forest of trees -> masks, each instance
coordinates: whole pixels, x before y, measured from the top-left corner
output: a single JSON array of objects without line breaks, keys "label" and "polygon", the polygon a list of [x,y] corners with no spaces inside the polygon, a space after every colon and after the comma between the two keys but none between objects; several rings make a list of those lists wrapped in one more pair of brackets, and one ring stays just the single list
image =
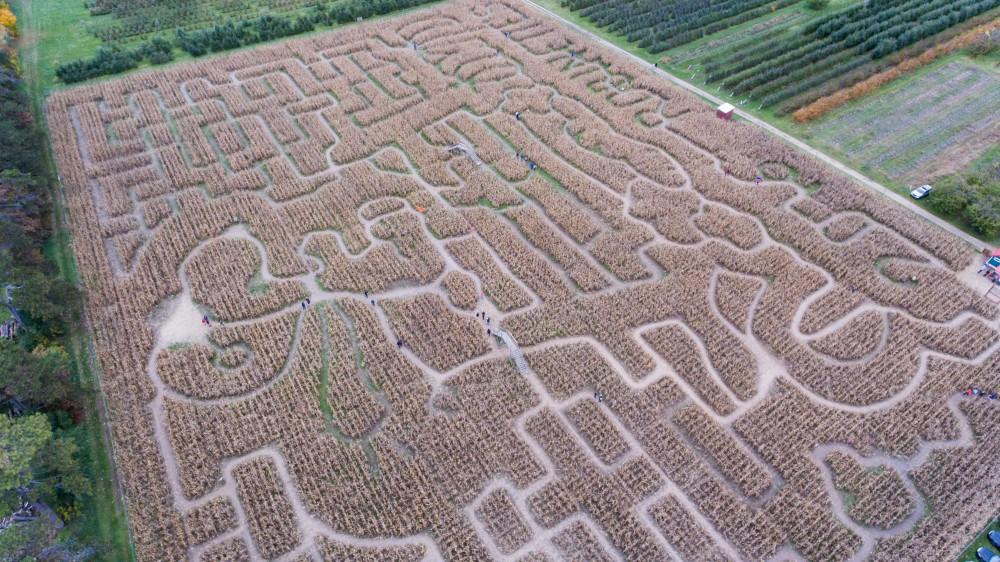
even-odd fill
[{"label": "forest of trees", "polygon": [[[43,142],[34,123],[30,102],[22,87],[16,54],[12,46],[13,29],[9,29],[0,45],[0,147],[0,230],[0,314],[9,319],[15,315],[23,321],[13,339],[0,338],[0,552],[2,560],[33,560],[43,551],[54,560],[70,555],[82,560],[99,549],[73,533],[72,522],[86,512],[92,495],[91,481],[94,476],[83,467],[79,425],[86,420],[83,396],[71,354],[66,348],[67,334],[79,320],[80,297],[74,285],[65,281],[46,250],[52,237],[51,186],[53,182],[45,163]],[[6,13],[7,5],[0,1],[0,13]]]}]

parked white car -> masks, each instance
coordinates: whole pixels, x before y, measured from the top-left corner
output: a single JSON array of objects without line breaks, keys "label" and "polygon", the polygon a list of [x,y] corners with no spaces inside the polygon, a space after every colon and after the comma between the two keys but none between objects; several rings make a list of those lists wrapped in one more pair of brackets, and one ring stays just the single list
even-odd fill
[{"label": "parked white car", "polygon": [[921,199],[929,195],[932,190],[932,186],[928,185],[923,185],[911,191],[910,194],[914,199]]}]

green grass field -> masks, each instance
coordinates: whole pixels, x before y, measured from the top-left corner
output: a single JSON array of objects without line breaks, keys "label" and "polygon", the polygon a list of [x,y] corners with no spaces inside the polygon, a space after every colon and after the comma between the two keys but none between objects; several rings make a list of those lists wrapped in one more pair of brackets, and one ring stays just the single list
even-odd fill
[{"label": "green grass field", "polygon": [[834,111],[820,119],[803,127],[804,135],[826,150],[845,154],[848,159],[896,181],[908,184],[926,182],[946,167],[942,159],[952,155],[946,152],[954,147],[962,147],[961,155],[971,160],[987,149],[985,132],[1000,116],[983,114],[982,107],[996,107],[1000,102],[1000,73],[970,63],[966,57],[949,57],[890,85],[875,95]]},{"label": "green grass field", "polygon": [[[723,46],[709,48],[712,41],[720,41],[731,45],[732,38],[748,32],[751,28],[774,18],[788,18],[795,16],[795,20],[772,28],[772,32],[780,29],[793,32],[801,25],[820,15],[824,15],[862,0],[833,0],[826,9],[818,12],[809,10],[799,3],[776,11],[770,14],[708,36],[704,38],[669,50],[663,53],[655,54],[630,44],[624,36],[606,31],[574,12],[561,6],[559,0],[531,0],[534,2],[589,31],[601,36],[617,46],[630,52],[651,63],[664,60],[660,67],[685,80],[691,81],[692,73],[686,67],[716,53],[726,51]],[[703,80],[694,80],[700,87],[705,85]]]},{"label": "green grass field", "polygon": [[[22,35],[20,48],[23,67],[37,69],[31,88],[44,93],[61,85],[54,73],[60,64],[74,60],[92,57],[102,42],[91,30],[114,22],[114,15],[92,16],[82,0],[12,0],[12,5],[18,18],[18,26]],[[175,49],[175,61],[182,62],[191,59],[190,55]],[[255,5],[248,15],[252,17],[268,11]],[[287,14],[305,13],[304,9],[283,11]],[[121,42],[127,46],[146,37]],[[218,19],[209,22],[216,23],[230,18],[221,15]],[[173,27],[160,35],[172,35]],[[149,68],[147,64],[141,68]]]},{"label": "green grass field", "polygon": [[[33,98],[40,103],[47,93],[55,89],[67,86],[56,78],[56,69],[61,63],[93,56],[102,42],[90,31],[97,21],[107,21],[112,15],[92,16],[84,6],[84,0],[10,0],[18,19],[18,25],[21,35],[19,51],[26,81]],[[170,63],[156,67],[145,61],[134,70],[121,74],[96,78],[90,82],[99,82],[133,72],[185,63],[197,59],[175,47],[173,52],[174,60]],[[425,4],[369,18],[365,21],[374,21],[398,16],[431,7],[439,0],[435,0]],[[277,41],[305,37],[326,32],[344,26],[336,25],[328,27],[318,27],[314,32],[274,40]],[[201,59],[258,47],[266,42],[197,58]],[[281,11],[285,15],[305,14],[307,9]],[[268,10],[253,8],[247,17],[255,17]],[[161,36],[172,36],[172,29],[168,32],[162,32]]]},{"label": "green grass field", "polygon": [[776,35],[794,35],[806,24],[818,18],[857,3],[861,0],[832,0],[825,9],[819,11],[807,9],[802,2],[775,11],[769,14],[664,52],[662,56],[669,68],[682,72],[690,73],[700,68],[704,62],[726,56],[735,52],[741,43],[746,41],[771,39]]},{"label": "green grass field", "polygon": [[18,27],[21,35],[19,49],[22,69],[33,97],[38,97],[56,84],[55,71],[59,64],[80,58],[92,56],[101,42],[86,31],[91,17],[82,0],[13,0],[12,6],[18,18]]},{"label": "green grass field", "polygon": [[[90,17],[85,29],[89,33],[111,44],[127,45],[142,41],[158,34],[171,34],[179,27],[189,30],[203,29],[222,22],[252,18],[262,15],[295,15],[307,13],[316,0],[199,0],[195,3],[175,0],[152,2],[145,0],[146,8],[139,2],[132,2],[131,12],[127,10],[118,14],[111,13]],[[111,0],[110,4],[128,7],[130,0]]]},{"label": "green grass field", "polygon": [[[82,0],[13,0],[12,5],[18,18],[18,25],[21,35],[19,50],[24,74],[33,98],[39,102],[51,90],[66,86],[56,78],[56,69],[60,64],[74,60],[92,57],[102,42],[89,31],[97,20],[103,20],[113,17],[108,15],[95,17],[90,15]],[[193,57],[182,51],[174,50],[175,62],[188,62]],[[150,68],[149,63],[145,63],[136,70]],[[104,77],[98,80],[112,78]]]}]

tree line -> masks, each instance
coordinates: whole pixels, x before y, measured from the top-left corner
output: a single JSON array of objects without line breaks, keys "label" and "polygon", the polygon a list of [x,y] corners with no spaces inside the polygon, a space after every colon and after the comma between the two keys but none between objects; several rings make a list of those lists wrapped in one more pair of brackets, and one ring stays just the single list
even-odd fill
[{"label": "tree line", "polygon": [[137,68],[144,62],[156,65],[173,60],[175,48],[196,57],[215,52],[219,52],[313,31],[316,27],[342,24],[424,4],[436,0],[338,0],[331,3],[317,5],[308,13],[299,16],[265,14],[254,18],[220,23],[206,29],[192,30],[177,28],[172,37],[155,37],[132,48],[117,46],[100,46],[93,57],[72,61],[59,65],[56,70],[57,77],[65,83],[74,83],[102,76],[116,74]]},{"label": "tree line", "polygon": [[37,560],[43,551],[47,559],[87,559],[99,552],[84,529],[92,512],[94,493],[91,482],[100,475],[93,474],[85,460],[104,451],[89,449],[83,428],[88,419],[87,390],[81,386],[72,353],[67,349],[68,335],[80,317],[80,296],[74,285],[64,279],[53,257],[52,187],[55,183],[44,158],[43,142],[32,113],[30,100],[24,91],[13,41],[16,35],[6,2],[0,2],[0,24],[9,29],[0,45],[0,145],[5,147],[0,153],[0,319],[9,323],[13,317],[21,320],[13,338],[0,338],[0,560]]}]

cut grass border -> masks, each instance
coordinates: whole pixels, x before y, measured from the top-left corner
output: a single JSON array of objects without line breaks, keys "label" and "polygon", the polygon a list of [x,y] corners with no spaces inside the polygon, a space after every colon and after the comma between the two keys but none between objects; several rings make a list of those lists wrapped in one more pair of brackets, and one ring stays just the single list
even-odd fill
[{"label": "cut grass border", "polygon": [[[91,484],[91,500],[83,505],[80,515],[67,526],[72,529],[76,526],[81,540],[95,543],[99,560],[136,560],[127,522],[127,516],[117,475],[114,468],[112,439],[107,424],[107,416],[99,380],[95,375],[97,369],[88,327],[83,323],[69,327],[66,337],[66,348],[71,357],[83,393],[79,400],[86,418],[70,430],[80,447],[80,463]],[[61,277],[70,283],[79,284],[79,275],[71,249],[62,206],[57,197],[53,197],[52,234],[44,249],[45,256],[57,266]],[[49,146],[46,142],[42,156],[46,168],[50,170],[52,161]],[[58,189],[54,195],[61,195]]]}]

